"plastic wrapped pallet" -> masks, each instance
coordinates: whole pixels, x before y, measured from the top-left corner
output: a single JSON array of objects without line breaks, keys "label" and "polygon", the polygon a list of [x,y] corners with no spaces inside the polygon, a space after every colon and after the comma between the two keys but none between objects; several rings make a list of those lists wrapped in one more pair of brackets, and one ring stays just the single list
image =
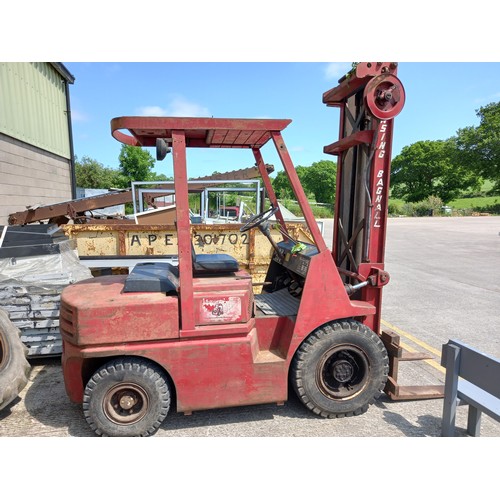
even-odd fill
[{"label": "plastic wrapped pallet", "polygon": [[[11,256],[0,260],[0,308],[6,310],[12,323],[20,329],[22,342],[28,347],[28,358],[49,355],[60,355],[62,351],[62,343],[59,327],[60,294],[66,285],[93,277],[88,268],[80,263],[75,247],[75,242],[68,239],[51,243],[50,253],[47,253],[46,243],[39,250],[40,255],[36,255],[38,245],[31,245],[30,251],[24,250],[20,254],[32,253],[28,256]],[[10,251],[17,247],[11,246]]]}]

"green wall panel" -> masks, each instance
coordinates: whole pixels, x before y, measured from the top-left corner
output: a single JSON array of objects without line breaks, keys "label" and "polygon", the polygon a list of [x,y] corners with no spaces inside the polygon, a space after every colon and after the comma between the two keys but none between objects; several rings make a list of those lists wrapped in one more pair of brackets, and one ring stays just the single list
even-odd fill
[{"label": "green wall panel", "polygon": [[48,62],[36,62],[8,63],[0,62],[0,132],[32,145],[66,158],[70,159],[70,145],[66,106],[66,89],[64,79]]}]

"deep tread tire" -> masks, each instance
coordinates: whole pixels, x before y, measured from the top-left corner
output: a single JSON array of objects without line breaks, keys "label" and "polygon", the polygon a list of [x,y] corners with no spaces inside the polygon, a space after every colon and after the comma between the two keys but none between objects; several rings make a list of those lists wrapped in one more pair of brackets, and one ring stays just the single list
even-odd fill
[{"label": "deep tread tire", "polygon": [[154,435],[167,415],[170,408],[171,394],[168,380],[158,366],[151,362],[140,358],[130,357],[124,357],[113,360],[97,370],[86,385],[83,398],[83,413],[89,425],[97,435],[116,437],[142,437]]},{"label": "deep tread tire", "polygon": [[7,313],[0,309],[0,411],[14,400],[24,388],[27,384],[31,366],[26,358],[28,350],[22,342],[20,338],[20,330],[11,322]]},{"label": "deep tread tire", "polygon": [[309,335],[297,350],[291,365],[291,383],[296,393],[305,406],[317,415],[327,418],[336,418],[363,414],[368,408],[381,395],[387,380],[389,368],[389,361],[386,349],[382,341],[371,329],[354,320],[341,320],[324,325]]}]

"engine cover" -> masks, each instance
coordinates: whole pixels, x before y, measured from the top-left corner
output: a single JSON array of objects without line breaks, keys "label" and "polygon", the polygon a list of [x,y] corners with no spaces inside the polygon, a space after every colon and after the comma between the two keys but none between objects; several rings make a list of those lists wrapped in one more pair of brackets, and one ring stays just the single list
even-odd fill
[{"label": "engine cover", "polygon": [[253,294],[251,277],[246,273],[240,272],[230,276],[195,278],[193,281],[195,320],[196,326],[219,324],[226,324],[245,323],[249,321],[253,314]]}]

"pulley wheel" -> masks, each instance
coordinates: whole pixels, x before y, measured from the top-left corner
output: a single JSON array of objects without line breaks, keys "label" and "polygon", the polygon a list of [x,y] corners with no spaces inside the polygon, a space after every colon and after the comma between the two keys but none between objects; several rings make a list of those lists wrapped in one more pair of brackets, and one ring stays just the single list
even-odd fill
[{"label": "pulley wheel", "polygon": [[377,118],[384,120],[392,119],[399,114],[403,107],[405,102],[405,93],[404,88],[400,80],[393,75],[379,75],[369,82],[366,86],[364,92],[364,96],[370,113]]}]

